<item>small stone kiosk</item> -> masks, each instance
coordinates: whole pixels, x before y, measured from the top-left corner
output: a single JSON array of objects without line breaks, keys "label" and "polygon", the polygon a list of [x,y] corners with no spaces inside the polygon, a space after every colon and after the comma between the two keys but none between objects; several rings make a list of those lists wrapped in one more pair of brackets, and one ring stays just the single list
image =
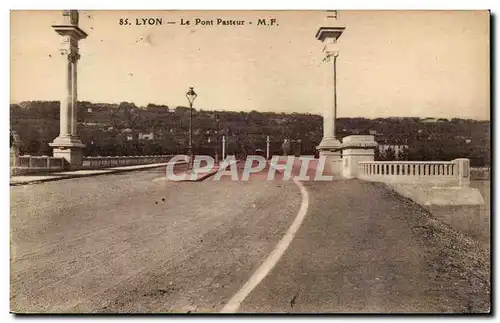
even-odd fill
[{"label": "small stone kiosk", "polygon": [[80,57],[78,44],[79,40],[86,38],[87,34],[78,27],[79,15],[78,10],[65,10],[63,13],[64,23],[60,25],[53,25],[54,30],[63,37],[63,47],[60,55],[64,60],[64,70],[65,74],[64,83],[64,92],[61,97],[60,110],[60,131],[59,135],[49,146],[53,147],[53,157],[63,157],[70,167],[82,166],[82,150],[85,146],[78,137],[77,128],[77,64]]},{"label": "small stone kiosk", "polygon": [[374,155],[377,144],[374,139],[374,135],[352,135],[343,138],[342,147],[343,162],[342,169],[342,176],[348,179],[357,178],[357,166],[358,162],[365,161],[374,161]]},{"label": "small stone kiosk", "polygon": [[317,147],[320,156],[326,156],[325,173],[340,176],[342,171],[341,146],[340,141],[336,138],[335,127],[337,112],[337,60],[339,53],[336,42],[346,28],[338,24],[337,19],[337,11],[331,11],[327,18],[329,27],[320,27],[316,34],[316,38],[325,44],[323,51],[325,55],[323,61],[329,63],[326,65],[333,69],[333,104],[325,110],[323,117],[323,139]]}]

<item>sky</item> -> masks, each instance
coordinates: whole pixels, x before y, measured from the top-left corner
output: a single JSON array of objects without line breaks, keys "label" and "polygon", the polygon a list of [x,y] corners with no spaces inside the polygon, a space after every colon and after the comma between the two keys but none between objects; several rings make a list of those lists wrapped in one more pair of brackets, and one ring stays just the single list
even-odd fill
[{"label": "sky", "polygon": [[[403,116],[449,118],[455,117],[490,120],[489,15],[486,11],[338,11],[338,20],[328,19],[324,11],[80,11],[80,26],[89,36],[80,42],[81,59],[78,64],[78,99],[84,101],[114,103],[126,101],[141,105],[150,103],[172,105],[187,105],[185,94],[191,85],[198,94],[194,108],[207,110],[258,111],[323,113],[332,106],[332,64],[323,62],[323,44],[314,37],[320,26],[339,25],[347,27],[338,42],[337,79],[338,117],[364,117],[369,118]],[[63,39],[50,26],[64,21],[60,11],[11,11],[11,102],[30,100],[58,100],[65,95],[65,62],[59,51]],[[164,24],[153,26],[135,25],[135,19],[144,17],[162,18]],[[217,18],[247,21],[243,26],[217,26]],[[258,18],[276,19],[276,25],[257,26]],[[193,25],[196,18],[215,21],[213,26]],[[131,25],[120,25],[120,18],[127,18]],[[190,25],[180,25],[180,19],[192,21]]]}]

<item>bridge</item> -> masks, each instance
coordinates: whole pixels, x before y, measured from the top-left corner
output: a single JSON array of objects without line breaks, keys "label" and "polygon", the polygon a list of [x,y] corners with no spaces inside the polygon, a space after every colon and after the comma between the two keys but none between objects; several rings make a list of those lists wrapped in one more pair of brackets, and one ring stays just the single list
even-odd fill
[{"label": "bridge", "polygon": [[[473,190],[468,169],[464,186],[460,161],[446,163],[358,161],[354,178],[346,169],[329,181],[308,181],[286,180],[282,170],[270,161],[261,171],[251,174],[247,181],[234,181],[223,175],[218,182],[210,177],[198,182],[178,182],[165,180],[165,164],[141,165],[121,172],[93,173],[92,177],[68,176],[37,184],[11,186],[11,308],[12,312],[89,313],[290,312],[422,312],[489,312],[489,230],[468,230],[481,228],[481,222],[460,220],[468,229],[436,217],[429,208],[412,196],[408,199],[397,191],[411,177],[428,177],[430,182],[440,182],[456,192]],[[294,158],[291,178],[299,174],[302,160]],[[106,162],[110,170],[120,169],[119,157]],[[313,159],[305,175],[314,175],[319,161]],[[270,166],[280,171],[273,181],[267,180]],[[239,162],[236,167],[240,180],[245,163]],[[277,157],[279,164],[284,165],[290,157]],[[482,218],[490,218],[487,210],[479,210]],[[453,218],[467,217],[454,211]],[[93,169],[86,172],[99,172],[107,169]],[[180,163],[180,172],[188,166]]]},{"label": "bridge", "polygon": [[[256,312],[359,313],[486,313],[490,311],[489,192],[489,181],[476,181],[468,159],[461,158],[449,161],[408,161],[386,162],[374,161],[374,136],[350,136],[339,140],[335,138],[336,99],[329,115],[324,116],[324,137],[318,147],[320,157],[268,156],[263,168],[251,173],[248,180],[242,180],[246,162],[224,163],[215,170],[194,169],[201,174],[193,181],[171,181],[166,176],[166,167],[172,164],[179,173],[189,173],[187,162],[172,162],[173,155],[93,157],[82,156],[76,125],[76,63],[80,57],[77,46],[70,46],[67,55],[68,92],[61,106],[60,135],[53,141],[53,156],[19,156],[19,137],[11,141],[11,215],[10,219],[11,311],[15,313],[252,313]],[[334,70],[334,91],[336,96],[336,64],[339,51],[334,47],[345,27],[320,27],[316,36],[322,42],[326,40],[326,55]],[[66,24],[53,26],[56,32],[76,43],[88,35],[78,27],[78,14],[71,10],[64,14]],[[238,180],[223,175],[217,180],[216,172],[226,168],[234,171]],[[329,180],[313,180],[319,169]],[[268,179],[268,172],[278,172],[273,181]],[[302,173],[305,160],[309,164]]]}]

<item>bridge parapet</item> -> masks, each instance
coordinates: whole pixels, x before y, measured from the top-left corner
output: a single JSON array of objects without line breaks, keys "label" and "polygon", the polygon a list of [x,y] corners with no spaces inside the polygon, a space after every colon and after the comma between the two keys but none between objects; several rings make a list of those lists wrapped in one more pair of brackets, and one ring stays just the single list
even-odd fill
[{"label": "bridge parapet", "polygon": [[470,178],[470,164],[469,159],[462,158],[451,161],[360,161],[357,165],[357,177],[362,180],[393,183],[432,184],[438,186],[469,186]]},{"label": "bridge parapet", "polygon": [[39,156],[24,155],[22,156],[17,156],[14,160],[12,175],[20,175],[29,173],[46,172],[57,171],[61,171],[65,169],[65,160],[61,157]]},{"label": "bridge parapet", "polygon": [[[11,175],[22,175],[35,173],[56,172],[66,170],[69,166],[63,157],[39,156],[23,155],[21,156],[16,156],[13,160],[13,165],[11,165]],[[76,167],[73,166],[72,169],[97,169],[111,167],[125,166],[140,165],[162,163],[168,162],[172,157],[172,155],[150,155],[146,156],[114,156],[92,157],[84,157],[82,166]]]},{"label": "bridge parapet", "polygon": [[172,155],[148,155],[144,156],[117,156],[95,157],[83,157],[83,163],[82,168],[88,168],[93,169],[119,166],[126,166],[147,164],[151,164],[168,162],[172,157]]}]

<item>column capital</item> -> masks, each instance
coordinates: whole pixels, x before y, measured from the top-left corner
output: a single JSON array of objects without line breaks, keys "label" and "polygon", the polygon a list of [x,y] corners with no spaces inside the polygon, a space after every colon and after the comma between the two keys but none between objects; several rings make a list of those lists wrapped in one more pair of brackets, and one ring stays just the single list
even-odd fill
[{"label": "column capital", "polygon": [[343,26],[336,26],[334,27],[320,27],[317,32],[316,35],[316,39],[321,41],[323,42],[332,38],[336,40],[341,36],[345,29],[345,27]]},{"label": "column capital", "polygon": [[82,40],[80,39],[85,39],[88,35],[81,29],[78,26],[74,25],[52,25],[52,27],[59,35],[64,36],[70,36],[71,39]]}]

